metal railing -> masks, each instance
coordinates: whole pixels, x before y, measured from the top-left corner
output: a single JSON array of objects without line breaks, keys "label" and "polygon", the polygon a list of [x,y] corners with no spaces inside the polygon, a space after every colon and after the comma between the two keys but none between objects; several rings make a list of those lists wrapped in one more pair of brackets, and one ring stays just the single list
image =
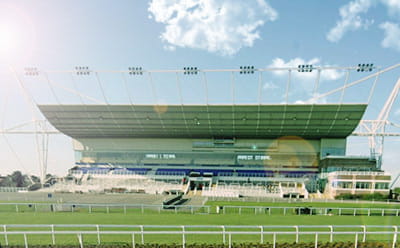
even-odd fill
[{"label": "metal railing", "polygon": [[[84,247],[84,242],[83,235],[90,236],[95,236],[95,244],[102,244],[102,235],[130,235],[130,241],[133,248],[138,243],[143,244],[151,242],[146,240],[146,236],[156,237],[161,240],[159,236],[172,235],[179,235],[181,244],[183,248],[190,242],[188,235],[196,236],[201,235],[217,236],[216,243],[221,242],[232,248],[234,236],[240,235],[240,242],[243,243],[243,235],[252,237],[259,236],[254,240],[260,243],[271,242],[275,248],[279,240],[277,240],[278,236],[285,236],[286,242],[291,240],[286,236],[292,236],[293,242],[299,243],[303,237],[313,235],[312,239],[316,247],[318,247],[318,242],[323,241],[334,242],[337,235],[344,235],[354,242],[356,248],[359,242],[365,242],[370,240],[369,238],[374,235],[380,235],[380,240],[388,241],[392,243],[392,248],[396,247],[399,226],[349,225],[321,225],[269,226],[228,226],[206,225],[103,225],[68,225],[64,224],[44,225],[3,225],[0,231],[0,236],[4,236],[4,244],[7,246],[11,245],[9,241],[10,236],[23,236],[23,242],[26,248],[29,246],[28,236],[50,236],[52,245],[56,244],[57,237],[65,235],[75,235],[80,247]],[[389,235],[391,239],[384,239],[382,235]],[[336,239],[342,241],[343,237]],[[265,236],[269,236],[268,241]],[[135,241],[139,238],[139,242]]]},{"label": "metal railing", "polygon": [[347,215],[358,216],[362,215],[367,216],[400,216],[400,208],[362,208],[340,207],[318,207],[296,206],[291,207],[277,206],[242,206],[226,205],[220,206],[198,205],[171,205],[167,211],[163,205],[129,204],[93,204],[71,203],[0,203],[0,212],[80,212],[84,211],[88,213],[122,213],[127,214],[130,212],[140,213],[144,214],[146,211],[162,213],[167,212],[198,214],[196,213],[211,214],[256,214],[279,215]]},{"label": "metal railing", "polygon": [[26,187],[0,187],[0,192],[2,192],[3,194],[3,192],[7,193],[12,192],[27,192],[28,190],[28,188]]},{"label": "metal railing", "polygon": [[[155,205],[145,204],[102,204],[68,203],[0,203],[0,211],[25,212],[29,211],[34,212],[73,212],[85,210],[89,213],[98,212],[112,213],[113,211],[115,212],[127,214],[131,210],[139,210],[143,215],[145,212],[145,210],[149,210],[160,213],[165,210],[162,204]],[[203,205],[172,205],[168,211],[169,212],[173,211],[176,213],[181,212],[192,213],[192,214],[200,212],[210,214],[211,212],[211,206]]]},{"label": "metal railing", "polygon": [[306,206],[298,207],[287,207],[265,206],[222,206],[219,212],[223,214],[235,213],[236,214],[250,213],[259,214],[266,214],[270,215],[275,214],[288,215],[286,214],[307,215],[353,215],[351,216],[363,215],[372,216],[370,215],[389,216],[400,216],[400,209],[382,208],[360,208],[338,207],[304,207]]},{"label": "metal railing", "polygon": [[283,198],[277,197],[273,198],[261,197],[256,197],[248,196],[241,198],[212,196],[207,198],[211,201],[221,201],[244,202],[269,202],[273,203],[277,202],[284,203],[312,203],[316,202],[327,203],[354,203],[383,204],[387,204],[400,205],[400,201],[394,199],[380,200],[361,200],[357,199],[353,200],[337,199],[330,199],[324,198],[326,199],[304,198]]}]

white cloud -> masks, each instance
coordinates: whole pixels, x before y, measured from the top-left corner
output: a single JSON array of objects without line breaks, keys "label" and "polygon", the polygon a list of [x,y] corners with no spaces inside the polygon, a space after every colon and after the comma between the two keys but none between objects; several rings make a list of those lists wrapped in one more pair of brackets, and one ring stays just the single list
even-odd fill
[{"label": "white cloud", "polygon": [[171,47],[186,47],[205,50],[225,55],[232,55],[236,53],[243,47],[249,47],[253,46],[255,40],[261,38],[258,29],[268,21],[273,21],[277,19],[278,13],[264,0],[251,0],[247,1],[225,0],[152,0],[149,5],[148,9],[155,21],[161,23],[165,24],[165,29],[161,35],[161,40],[168,44],[165,46],[171,50]]},{"label": "white cloud", "polygon": [[168,45],[164,45],[163,48],[168,51],[175,51],[176,49],[176,47],[174,46]]},{"label": "white cloud", "polygon": [[359,15],[367,12],[373,3],[373,0],[356,0],[342,6],[339,11],[341,18],[338,22],[337,20],[336,26],[331,29],[326,36],[327,39],[332,42],[338,42],[343,36],[346,32],[351,31],[357,30],[362,28],[367,29],[374,21],[372,20],[364,19]]},{"label": "white cloud", "polygon": [[400,116],[400,108],[396,110],[395,113],[396,116]]},{"label": "white cloud", "polygon": [[317,93],[312,97],[312,98],[306,101],[300,100],[295,101],[295,104],[327,104],[328,102],[327,98],[325,97],[327,96],[321,97],[320,98],[321,94]]},{"label": "white cloud", "polygon": [[266,82],[263,86],[263,90],[266,90],[275,89],[279,88],[278,85],[277,85],[272,82]]},{"label": "white cloud", "polygon": [[398,0],[381,0],[384,5],[386,5],[387,8],[390,15],[395,16],[400,16],[400,1]]},{"label": "white cloud", "polygon": [[[320,59],[318,58],[313,58],[309,60],[308,61],[298,57],[285,62],[283,59],[279,58],[275,58],[269,66],[270,67],[284,68],[287,67],[296,67],[299,65],[303,65],[308,64],[316,66],[316,65],[320,64]],[[335,69],[332,69],[328,70],[322,70],[320,76],[320,81],[336,80],[342,77],[343,77],[344,73]],[[297,79],[306,80],[315,79],[316,77],[316,72],[315,70],[311,73],[296,73],[298,72],[292,73],[292,76]],[[288,74],[289,73],[285,70],[286,71],[273,71],[274,74],[277,75],[283,76]],[[325,65],[324,66],[328,67],[331,65]]]},{"label": "white cloud", "polygon": [[398,51],[400,51],[400,28],[398,24],[393,23],[389,22],[384,22],[386,23],[382,23],[379,27],[384,30],[384,38],[382,41],[381,45],[385,48],[392,48]]},{"label": "white cloud", "polygon": [[[297,98],[294,102],[298,104],[320,103],[323,104],[328,102],[327,97],[321,97],[320,98],[321,94],[313,91],[317,77],[317,70],[313,70],[312,72],[299,72],[296,70],[292,70],[291,75],[291,81],[296,83],[291,83],[289,95],[293,94],[291,98]],[[277,58],[273,59],[272,63],[267,67],[272,68],[296,68],[300,65],[308,65],[329,67],[332,66],[327,64],[321,65],[320,59],[315,57],[309,60],[306,60],[302,58],[297,57],[285,62],[282,58]],[[344,72],[334,69],[320,70],[320,81],[328,81],[337,80],[343,77],[345,74]],[[288,70],[273,70],[272,73],[278,77],[283,78],[288,77]]]}]

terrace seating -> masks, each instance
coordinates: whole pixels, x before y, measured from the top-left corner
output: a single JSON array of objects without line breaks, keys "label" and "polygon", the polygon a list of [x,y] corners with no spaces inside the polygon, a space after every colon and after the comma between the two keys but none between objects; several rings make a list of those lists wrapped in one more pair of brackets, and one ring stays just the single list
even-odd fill
[{"label": "terrace seating", "polygon": [[113,175],[145,175],[152,169],[150,168],[115,168],[112,172]]},{"label": "terrace seating", "polygon": [[233,170],[231,171],[225,170],[227,171],[219,171],[217,175],[220,177],[229,177],[233,176]]},{"label": "terrace seating", "polygon": [[273,171],[269,171],[253,170],[237,170],[238,176],[241,177],[272,177],[273,175]]},{"label": "terrace seating", "polygon": [[190,171],[190,169],[184,169],[166,168],[161,168],[157,169],[155,174],[157,175],[172,176],[187,176]]},{"label": "terrace seating", "polygon": [[237,197],[241,196],[262,197],[280,197],[281,193],[280,188],[276,185],[265,185],[259,184],[255,185],[251,183],[247,183],[243,184],[235,183],[228,184],[222,183],[218,183],[215,187],[208,190],[204,190],[202,194],[203,196],[222,197]]},{"label": "terrace seating", "polygon": [[202,175],[204,175],[204,173],[212,173],[214,177],[215,176],[220,176],[220,174],[232,175],[233,174],[233,170],[226,169],[224,170],[220,169],[222,170],[216,169],[195,169],[192,171],[200,173]]},{"label": "terrace seating", "polygon": [[317,172],[303,171],[280,171],[279,174],[282,177],[293,178],[314,177],[317,175]]},{"label": "terrace seating", "polygon": [[[88,178],[77,183],[75,181],[59,182],[50,188],[46,188],[47,191],[70,192],[94,192],[101,193],[106,192],[123,193],[138,193],[138,192],[150,194],[160,194],[165,191],[178,191],[182,190],[182,184],[180,181],[170,182],[166,182],[150,180],[145,178],[125,178],[101,177]],[[116,192],[112,189],[120,189]],[[85,176],[89,176],[86,173]]]}]

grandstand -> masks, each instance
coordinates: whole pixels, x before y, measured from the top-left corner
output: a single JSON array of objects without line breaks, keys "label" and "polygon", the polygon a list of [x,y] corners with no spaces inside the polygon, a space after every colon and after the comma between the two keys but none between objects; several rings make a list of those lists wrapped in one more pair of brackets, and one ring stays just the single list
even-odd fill
[{"label": "grandstand", "polygon": [[61,132],[73,138],[76,163],[70,171],[69,176],[46,190],[65,192],[115,192],[156,194],[180,192],[187,194],[220,197],[239,197],[243,196],[300,198],[319,197],[331,198],[343,193],[360,194],[377,192],[388,195],[390,176],[380,170],[376,159],[370,157],[346,156],[346,139],[358,125],[366,109],[366,104],[341,104],[241,104],[227,105],[215,104],[193,105],[68,105],[39,105],[39,109],[52,125]]}]

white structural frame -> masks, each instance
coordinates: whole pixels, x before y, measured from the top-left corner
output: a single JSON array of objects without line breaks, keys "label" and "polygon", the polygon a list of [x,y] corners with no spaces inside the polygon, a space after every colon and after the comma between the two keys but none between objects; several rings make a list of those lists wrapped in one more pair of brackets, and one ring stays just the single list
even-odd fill
[{"label": "white structural frame", "polygon": [[382,160],[384,144],[384,136],[395,136],[399,137],[400,133],[387,133],[386,130],[387,126],[391,126],[396,128],[400,128],[400,125],[388,121],[389,114],[396,99],[400,89],[400,77],[399,77],[392,91],[383,107],[378,116],[377,120],[362,120],[359,125],[361,132],[355,132],[351,135],[358,136],[368,136],[370,151],[371,158],[375,158],[377,161],[377,165],[379,169],[382,164]]},{"label": "white structural frame", "polygon": [[[52,87],[57,87],[76,95],[81,99],[86,99],[98,104],[110,105],[106,97],[102,88],[99,73],[115,73],[123,75],[124,83],[126,84],[125,74],[132,72],[131,70],[92,70],[87,67],[78,67],[74,70],[56,70],[42,71],[35,68],[27,68],[25,71],[26,75],[35,76],[43,76],[45,82],[50,88],[57,102],[60,102]],[[373,93],[378,77],[382,74],[391,71],[400,67],[400,63],[378,71],[367,76],[352,82],[348,82],[348,76],[350,71],[359,69],[359,66],[350,66],[346,67],[336,66],[312,66],[312,70],[318,71],[317,72],[313,93],[313,97],[305,103],[315,103],[317,100],[338,92],[343,91],[340,100],[342,102],[345,89],[361,83],[367,80],[375,77],[375,81],[370,93],[369,101]],[[400,88],[400,77],[393,90],[377,119],[378,120],[361,120],[359,127],[360,131],[356,131],[351,135],[358,136],[368,136],[370,149],[371,157],[376,159],[380,168],[382,161],[383,145],[385,136],[400,136],[400,133],[389,133],[385,132],[387,124],[400,129],[400,125],[387,121],[389,114]],[[48,143],[50,134],[59,134],[59,131],[50,130],[45,120],[41,120],[36,116],[35,111],[37,104],[33,96],[30,94],[25,86],[20,73],[13,69],[12,70],[27,102],[30,104],[35,130],[18,130],[17,126],[10,128],[0,129],[0,134],[35,134],[38,155],[41,181],[44,182],[47,169]],[[71,79],[74,80],[74,76],[77,72],[81,75],[88,75],[93,73],[102,91],[103,100],[95,99],[82,93],[75,89],[67,88],[49,78],[49,73],[66,73],[71,75]],[[320,80],[320,75],[323,70],[340,70],[347,71],[345,81],[343,86],[322,94],[317,95]],[[232,107],[235,103],[234,84],[234,72],[243,72],[243,69],[198,69],[195,67],[196,74],[201,74],[205,84],[206,94],[206,103],[208,106],[208,89],[206,75],[207,72],[229,72],[233,75],[231,77]],[[262,76],[262,72],[287,71],[288,76],[285,93],[285,103],[288,104],[288,95],[292,78],[291,71],[299,71],[299,67],[283,67],[281,68],[252,68],[253,73],[260,73],[259,78],[259,83]],[[154,86],[152,82],[152,73],[173,73],[177,74],[176,80],[180,93],[179,73],[184,73],[188,70],[181,69],[175,70],[144,70],[140,67],[140,75],[147,74],[154,92]],[[130,104],[134,105],[131,96],[129,96]],[[259,92],[258,99],[260,105],[261,92]],[[181,94],[180,96],[181,105],[183,105]],[[156,93],[153,97],[157,98]],[[378,67],[372,67],[373,70]],[[300,73],[309,73],[304,71]]]}]

